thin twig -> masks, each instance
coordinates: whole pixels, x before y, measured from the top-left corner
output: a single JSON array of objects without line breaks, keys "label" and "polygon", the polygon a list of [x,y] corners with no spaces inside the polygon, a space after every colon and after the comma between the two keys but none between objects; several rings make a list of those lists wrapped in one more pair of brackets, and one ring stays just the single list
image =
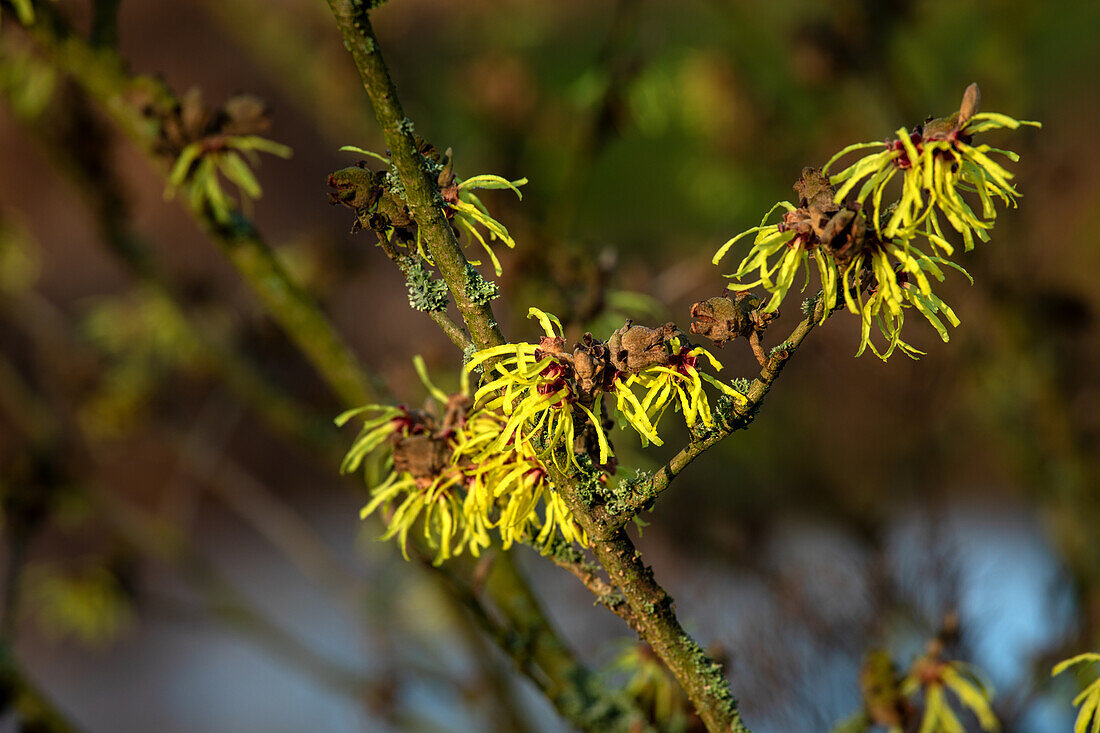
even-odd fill
[{"label": "thin twig", "polygon": [[623,594],[634,614],[632,626],[677,677],[709,731],[747,731],[720,665],[713,661],[681,626],[674,612],[672,598],[655,580],[652,571],[643,561],[625,530],[626,523],[667,488],[672,479],[697,457],[737,429],[745,426],[754,417],[764,398],[794,352],[812,329],[829,315],[823,298],[819,298],[814,311],[795,328],[782,347],[769,357],[756,380],[750,386],[745,403],[738,406],[721,426],[704,437],[694,440],[650,479],[633,488],[625,510],[609,516],[605,507],[589,505],[566,476],[555,477],[556,484],[590,538],[594,554]]},{"label": "thin twig", "polygon": [[598,604],[602,605],[618,615],[634,629],[636,623],[635,613],[617,587],[600,576],[600,566],[593,562],[586,560],[583,554],[573,545],[560,541],[547,552],[539,550],[541,555],[576,577],[595,597]]},{"label": "thin twig", "polygon": [[692,440],[647,480],[641,482],[632,488],[632,496],[627,502],[626,508],[615,516],[608,519],[607,526],[611,529],[621,528],[636,514],[646,508],[669,487],[671,481],[699,456],[737,430],[746,427],[754,418],[775,381],[806,336],[832,312],[826,313],[824,299],[819,297],[814,312],[801,321],[784,342],[786,347],[776,351],[767,358],[760,372],[746,393],[747,401],[735,407],[725,421],[714,430],[702,437]]},{"label": "thin twig", "polygon": [[595,557],[608,573],[611,580],[621,591],[632,611],[632,627],[649,646],[678,680],[709,732],[732,731],[739,733],[748,733],[748,729],[741,721],[737,702],[732,696],[729,683],[720,665],[713,661],[679,623],[673,608],[673,599],[656,581],[652,571],[644,562],[624,528],[611,529],[599,520],[576,483],[551,467],[551,475],[559,492],[588,536]]},{"label": "thin twig", "polygon": [[[475,347],[473,343],[466,332],[461,326],[454,322],[445,310],[430,310],[428,314],[455,346],[464,352]],[[407,280],[412,276],[411,268],[415,260],[399,253],[393,245],[382,232],[376,232],[379,245],[387,256],[400,270]]]}]

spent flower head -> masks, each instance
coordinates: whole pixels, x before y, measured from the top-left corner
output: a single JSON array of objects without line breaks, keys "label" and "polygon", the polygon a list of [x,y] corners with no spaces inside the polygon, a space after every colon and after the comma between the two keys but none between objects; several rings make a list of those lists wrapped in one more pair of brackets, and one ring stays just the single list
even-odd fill
[{"label": "spent flower head", "polygon": [[[746,338],[759,362],[763,365],[765,360],[761,339],[765,331],[779,315],[778,311],[768,311],[764,309],[762,300],[754,294],[742,291],[735,293],[733,297],[722,296],[712,297],[693,304],[690,311],[693,321],[690,327],[691,333],[701,335],[709,339],[720,348],[728,341],[741,337]],[[807,299],[806,303],[810,303],[812,299]],[[812,311],[804,310],[807,314]]]},{"label": "spent flower head", "polygon": [[204,104],[199,89],[192,89],[181,99],[178,108],[155,112],[160,121],[160,134],[156,146],[157,152],[172,160],[165,197],[171,197],[178,190],[183,190],[194,208],[208,207],[217,222],[224,224],[229,221],[237,202],[222,189],[221,176],[237,186],[242,204],[246,207],[262,196],[262,189],[251,169],[260,165],[259,153],[266,153],[289,159],[292,151],[288,146],[269,140],[259,135],[271,126],[264,103],[253,97],[242,94],[232,98],[219,108],[212,108]]},{"label": "spent flower head", "polygon": [[[431,259],[424,246],[419,230],[406,205],[404,191],[392,162],[388,157],[356,146],[344,146],[339,150],[359,154],[386,164],[386,169],[378,172],[365,171],[365,161],[358,172],[348,169],[332,174],[329,184],[339,190],[331,196],[333,202],[349,206],[357,211],[357,228],[369,228],[400,244],[411,246],[414,242],[418,255],[430,263]],[[450,149],[441,155],[431,144],[421,141],[418,145],[423,161],[433,176],[447,215],[457,236],[465,231],[467,242],[477,242],[489,258],[497,275],[502,273],[500,262],[491,245],[495,241],[503,242],[509,248],[515,248],[515,241],[505,226],[495,218],[474,191],[481,189],[509,189],[522,199],[520,188],[528,182],[526,178],[511,181],[497,175],[487,173],[460,180],[453,172],[453,157]],[[471,264],[480,265],[481,261],[471,260]]]}]

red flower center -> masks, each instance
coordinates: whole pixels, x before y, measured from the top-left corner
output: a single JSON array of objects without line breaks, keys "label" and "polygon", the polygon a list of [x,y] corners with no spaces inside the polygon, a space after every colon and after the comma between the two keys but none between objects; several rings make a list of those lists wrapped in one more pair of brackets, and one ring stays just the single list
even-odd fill
[{"label": "red flower center", "polygon": [[688,368],[697,369],[698,358],[690,353],[682,351],[674,354],[669,357],[669,367],[684,375],[689,377]]}]

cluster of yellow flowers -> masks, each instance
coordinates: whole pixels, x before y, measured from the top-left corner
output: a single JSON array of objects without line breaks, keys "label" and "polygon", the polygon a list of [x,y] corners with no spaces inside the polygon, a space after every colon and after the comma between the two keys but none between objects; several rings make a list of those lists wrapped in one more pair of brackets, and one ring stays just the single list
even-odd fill
[{"label": "cluster of yellow flowers", "polygon": [[[743,290],[760,285],[772,294],[766,310],[777,310],[799,273],[814,259],[829,313],[843,299],[847,309],[862,319],[859,355],[867,348],[884,360],[897,349],[913,358],[923,353],[901,339],[905,311],[913,307],[934,327],[945,342],[949,336],[944,320],[956,327],[959,321],[953,311],[932,292],[931,278],[942,282],[946,266],[970,276],[951,258],[955,252],[940,218],[962,239],[966,252],[974,247],[975,239],[986,242],[997,215],[995,200],[1014,207],[1019,195],[1011,183],[1013,175],[990,156],[997,153],[1016,163],[1018,154],[984,145],[973,145],[973,136],[998,128],[1018,129],[1021,125],[1041,126],[1036,122],[1020,121],[998,113],[979,113],[980,95],[976,84],[969,86],[959,110],[948,117],[931,120],[911,131],[899,127],[893,140],[849,145],[834,156],[820,171],[808,169],[795,187],[800,195],[798,206],[784,200],[771,209],[759,224],[724,243],[712,260],[717,265],[738,240],[755,233],[752,247],[732,274],[731,290]],[[829,168],[839,159],[857,150],[876,150],[830,177]],[[901,177],[901,197],[884,206],[884,196],[890,183]],[[876,325],[887,341],[883,349],[871,340],[872,325]],[[973,193],[980,204],[979,216],[961,194]],[[776,210],[784,210],[780,223],[767,223]],[[855,198],[848,198],[861,182]]]},{"label": "cluster of yellow flowers", "polygon": [[[581,435],[574,423],[575,414],[583,416],[594,437],[600,466],[609,466],[614,455],[606,434],[604,394],[613,396],[615,409],[624,424],[638,433],[644,445],[663,443],[656,428],[669,406],[683,414],[686,426],[714,427],[714,417],[704,383],[737,400],[745,401],[743,394],[699,368],[703,359],[717,372],[723,366],[703,347],[688,347],[677,329],[670,324],[656,330],[628,322],[603,343],[588,339],[568,351],[560,320],[536,308],[530,308],[528,317],[538,319],[545,334],[539,343],[508,344],[477,352],[467,366],[468,370],[495,359],[489,379],[478,391],[474,401],[507,415],[507,423],[498,440],[498,448],[514,434],[540,436],[539,456],[552,460],[557,468],[566,470],[559,462],[560,446],[571,446]],[[578,469],[576,451],[569,449],[566,458]]]},{"label": "cluster of yellow flowers", "polygon": [[499,413],[483,409],[474,413],[461,434],[456,451],[459,461],[467,466],[468,490],[475,508],[486,520],[486,525],[497,528],[505,550],[514,543],[527,541],[546,547],[559,535],[566,541],[587,544],[586,538],[559,494],[552,488],[546,469],[529,440],[517,436],[498,449],[497,442],[507,422]]},{"label": "cluster of yellow flowers", "polygon": [[[458,393],[447,395],[432,383],[419,356],[413,362],[431,398],[423,410],[372,404],[346,412],[336,419],[340,426],[359,416],[365,420],[344,461],[343,472],[356,472],[369,454],[385,446],[384,480],[374,488],[361,516],[384,512],[387,529],[382,539],[397,538],[405,553],[410,532],[419,524],[425,544],[434,551],[436,564],[467,551],[475,556],[491,542],[489,530],[496,530],[505,549],[518,541],[546,547],[558,539],[585,545],[588,540],[552,483],[552,473],[591,472],[602,482],[614,468],[614,455],[608,436],[610,407],[648,443],[661,443],[656,427],[670,406],[684,415],[686,425],[714,426],[715,418],[704,383],[737,400],[745,397],[700,368],[703,359],[716,371],[722,367],[704,348],[690,348],[671,325],[658,330],[627,324],[604,343],[588,337],[568,352],[561,323],[554,316],[532,307],[528,316],[539,321],[545,334],[538,343],[505,344],[475,353],[467,364]],[[468,375],[479,366],[487,370],[481,386],[471,395]]]},{"label": "cluster of yellow flowers", "polygon": [[[474,191],[480,189],[506,189],[512,191],[522,201],[520,187],[529,183],[525,177],[512,182],[496,174],[482,174],[461,180],[453,172],[453,160],[450,149],[441,155],[431,145],[423,144],[420,151],[425,163],[435,177],[444,206],[444,212],[452,222],[456,235],[462,232],[467,234],[466,244],[477,242],[491,260],[496,276],[503,274],[501,264],[491,245],[498,241],[513,249],[516,242],[503,223],[495,218]],[[341,152],[351,152],[377,160],[387,166],[374,180],[381,182],[360,213],[365,216],[378,211],[387,215],[381,222],[380,232],[389,240],[401,244],[410,244],[413,239],[418,255],[429,264],[433,264],[423,242],[419,229],[407,210],[397,176],[390,173],[392,162],[387,156],[355,146],[347,145],[340,148]],[[470,260],[471,264],[480,266],[482,261]]]},{"label": "cluster of yellow flowers", "polygon": [[[920,729],[920,733],[964,733],[965,729],[948,701],[947,691],[951,691],[965,709],[974,715],[983,731],[1000,731],[1000,724],[992,709],[993,687],[975,666],[957,661],[930,661],[916,665],[901,683],[900,691],[903,696],[912,697],[922,690],[924,697],[924,708]],[[902,733],[902,727],[889,727],[890,733]]]},{"label": "cluster of yellow flowers", "polygon": [[918,730],[922,733],[963,733],[966,729],[960,719],[958,707],[974,717],[982,731],[997,731],[1001,728],[992,706],[994,691],[992,686],[975,666],[961,661],[943,659],[944,644],[938,639],[929,643],[927,652],[913,661],[908,671],[900,676],[888,653],[883,650],[870,650],[865,657],[860,676],[865,708],[860,714],[834,728],[834,733],[859,730],[864,731],[871,725],[891,733]]},{"label": "cluster of yellow flowers", "polygon": [[369,405],[345,412],[336,419],[339,426],[359,416],[366,418],[340,469],[346,473],[359,471],[368,455],[381,448],[387,448],[382,469],[386,477],[373,489],[370,502],[360,511],[363,519],[380,510],[385,514],[386,530],[381,540],[396,538],[406,559],[409,534],[418,523],[424,544],[433,551],[436,565],[467,551],[476,556],[491,543],[489,529],[497,529],[505,547],[519,540],[548,545],[558,533],[565,541],[585,543],[585,538],[559,496],[550,489],[546,468],[526,436],[517,435],[501,444],[500,438],[506,422],[501,413],[473,405],[466,371],[459,392],[448,396],[429,380],[423,361],[418,356],[413,362],[431,397],[423,410],[403,406]]}]

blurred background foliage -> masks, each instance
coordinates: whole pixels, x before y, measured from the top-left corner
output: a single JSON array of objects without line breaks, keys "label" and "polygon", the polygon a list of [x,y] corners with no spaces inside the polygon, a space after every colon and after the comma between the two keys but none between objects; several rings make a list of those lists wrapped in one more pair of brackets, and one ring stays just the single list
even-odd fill
[{"label": "blurred background foliage", "polygon": [[[726,661],[747,720],[755,731],[823,731],[859,707],[858,666],[866,649],[885,647],[905,666],[950,612],[959,614],[958,656],[985,667],[999,691],[995,706],[1006,731],[1065,732],[1072,724],[1070,680],[1048,681],[1052,661],[1100,644],[1100,381],[1097,121],[1100,5],[1066,0],[928,1],[568,0],[392,0],[374,15],[377,32],[417,134],[455,153],[456,171],[529,178],[522,203],[504,191],[483,197],[519,243],[506,252],[497,313],[512,340],[535,335],[523,317],[531,304],[561,315],[573,337],[588,329],[604,336],[626,318],[688,325],[687,306],[725,287],[709,257],[732,234],[752,226],[808,165],[821,165],[837,149],[952,110],[969,81],[981,83],[985,109],[1044,122],[1042,132],[1012,132],[1022,207],[1001,217],[992,244],[966,256],[977,285],[950,277],[942,295],[963,319],[946,346],[922,323],[912,342],[930,353],[919,362],[852,358],[859,340],[855,318],[841,312],[807,342],[754,424],[699,460],[661,501],[640,543],[694,634]],[[331,470],[348,438],[327,425],[339,405],[130,147],[74,87],[44,64],[8,10],[0,38],[0,457],[8,556],[22,557],[20,614],[3,622],[31,676],[86,730],[562,730],[562,724],[444,597],[356,518],[366,488],[336,481]],[[457,383],[458,355],[430,321],[407,307],[403,283],[367,233],[349,234],[350,216],[326,205],[326,174],[349,163],[341,144],[382,150],[380,135],[324,3],[313,0],[122,0],[119,45],[134,72],[160,74],[178,92],[197,86],[215,104],[242,90],[265,99],[274,114],[269,137],[294,149],[292,160],[265,159],[254,218],[295,276],[322,301],[373,375],[400,402],[424,399],[409,359],[421,352],[445,389]],[[582,656],[641,689],[649,670],[628,670],[630,632],[571,579],[519,549],[541,596]],[[308,407],[294,440],[226,389],[218,363],[229,348]],[[153,285],[118,255],[135,242],[155,254],[167,280]],[[650,469],[666,456],[619,437],[622,465]],[[752,355],[738,343],[717,352],[731,377],[755,372]],[[56,6],[83,27],[91,21],[88,2],[61,0]],[[671,707],[675,691],[660,691],[653,705]]]}]

